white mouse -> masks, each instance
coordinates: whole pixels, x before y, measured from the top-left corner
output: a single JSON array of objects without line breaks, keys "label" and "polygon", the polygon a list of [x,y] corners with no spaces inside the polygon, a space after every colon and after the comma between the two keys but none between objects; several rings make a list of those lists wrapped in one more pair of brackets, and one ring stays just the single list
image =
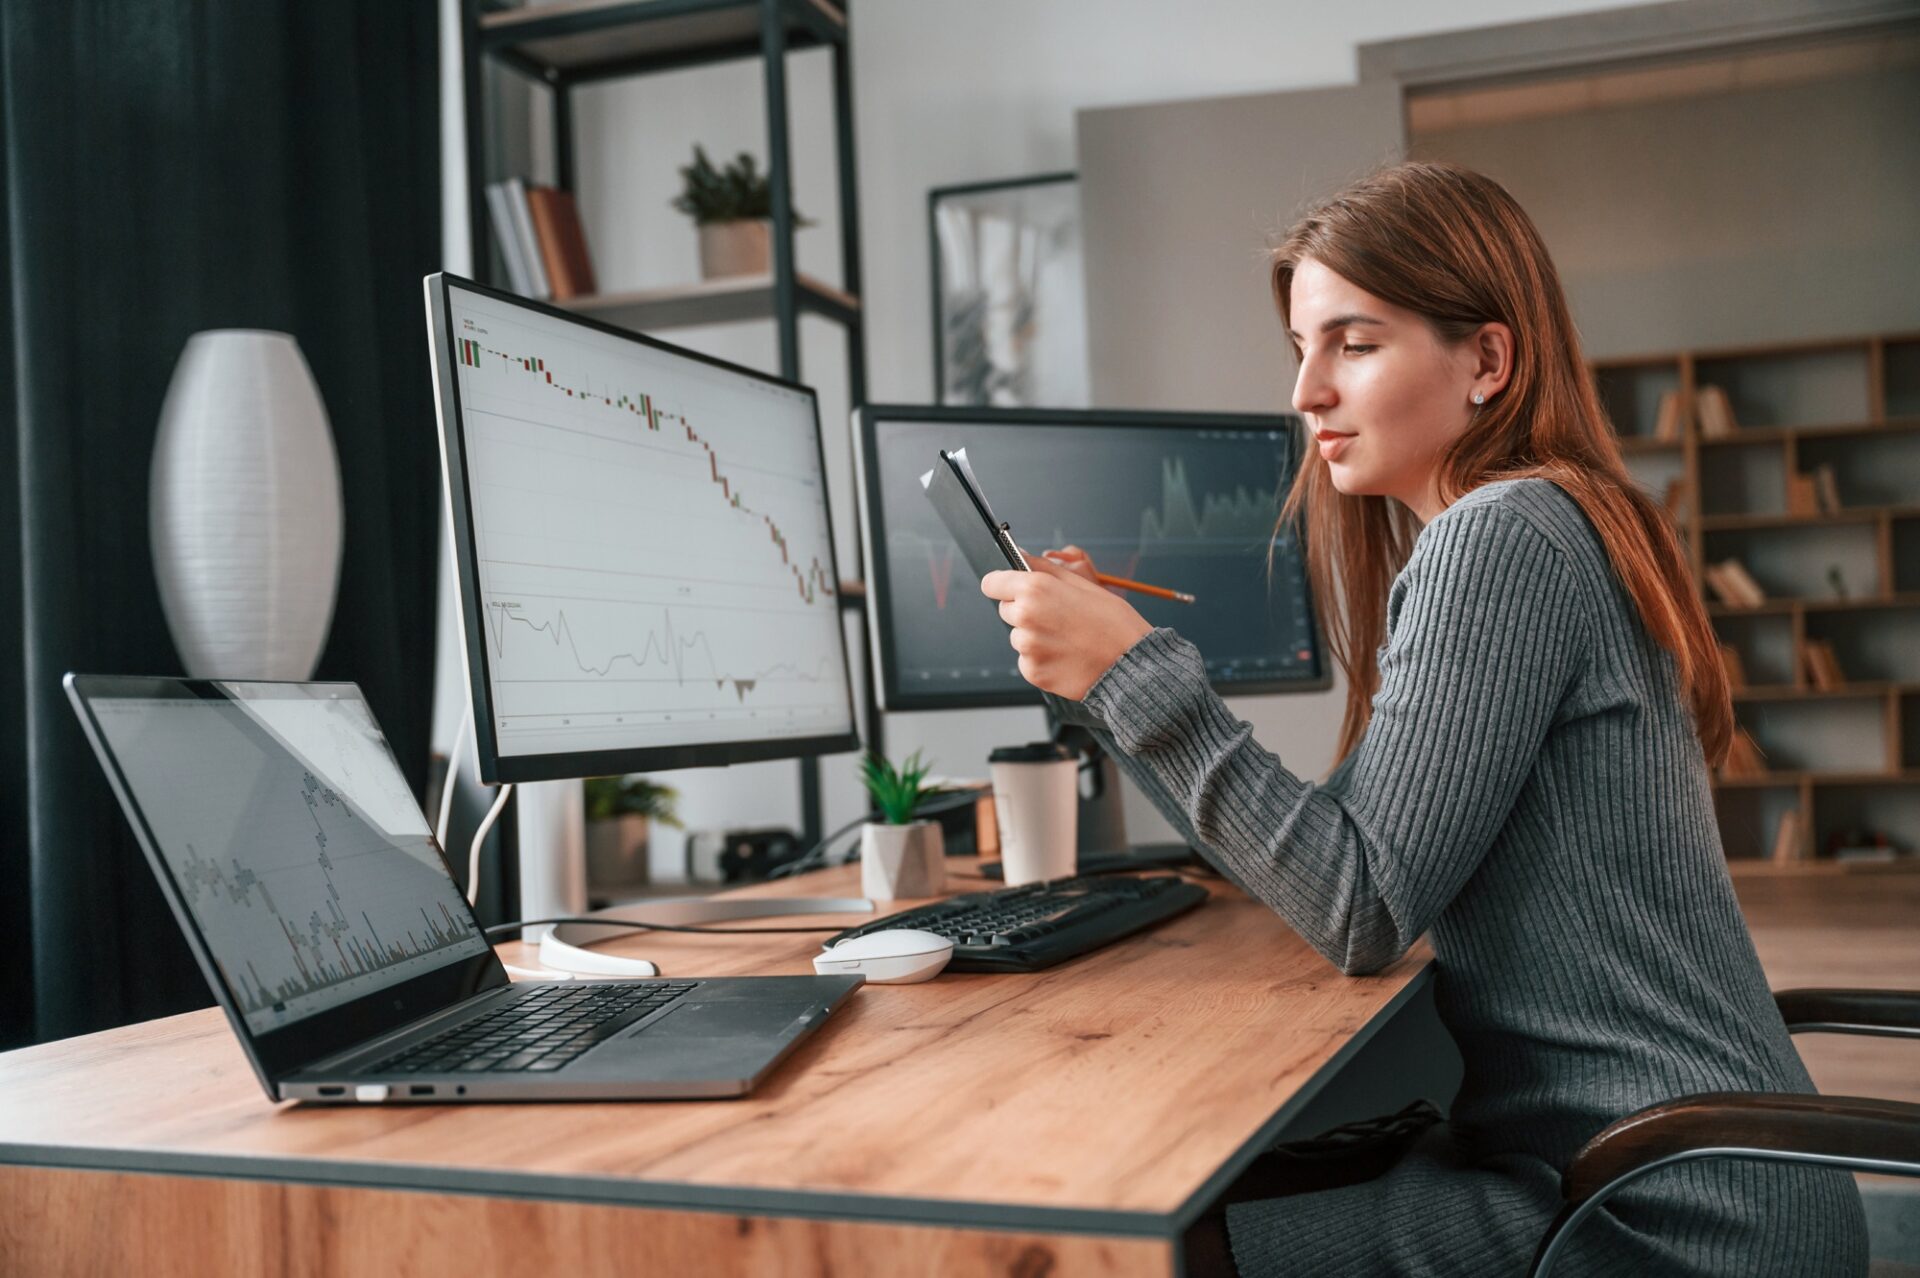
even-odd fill
[{"label": "white mouse", "polygon": [[912,929],[887,929],[842,941],[814,958],[814,968],[821,975],[862,973],[869,982],[878,984],[915,983],[930,980],[946,966],[952,956],[953,942],[933,933]]}]

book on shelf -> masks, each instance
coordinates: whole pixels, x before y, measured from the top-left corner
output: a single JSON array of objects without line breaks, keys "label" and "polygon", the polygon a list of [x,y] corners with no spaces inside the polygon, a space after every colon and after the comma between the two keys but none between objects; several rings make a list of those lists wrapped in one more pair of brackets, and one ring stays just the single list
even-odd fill
[{"label": "book on shelf", "polygon": [[1736,433],[1738,429],[1729,398],[1722,388],[1710,385],[1703,385],[1698,390],[1694,400],[1702,438],[1726,438]]},{"label": "book on shelf", "polygon": [[1731,606],[1752,608],[1761,606],[1766,600],[1765,594],[1738,558],[1733,558],[1706,566],[1705,575],[1708,586],[1721,601]]},{"label": "book on shelf", "polygon": [[1663,503],[1670,516],[1676,524],[1684,524],[1688,518],[1687,508],[1689,492],[1689,486],[1685,478],[1676,478],[1669,481],[1664,490]]},{"label": "book on shelf", "polygon": [[527,189],[528,204],[539,249],[554,299],[560,300],[591,295],[596,292],[596,283],[577,207],[571,192],[558,188],[534,186]]},{"label": "book on shelf", "polygon": [[1681,393],[1677,390],[1670,390],[1661,395],[1658,402],[1653,438],[1661,442],[1675,442],[1681,438]]},{"label": "book on shelf", "polygon": [[1723,642],[1719,645],[1720,658],[1724,668],[1729,691],[1734,692],[1744,690],[1748,686],[1742,658],[1738,649],[1730,644]]},{"label": "book on shelf", "polygon": [[522,259],[526,263],[529,291],[526,295],[538,299],[550,299],[554,294],[536,239],[529,204],[528,185],[516,176],[507,180],[509,208],[513,218],[516,239]]},{"label": "book on shelf", "polygon": [[1762,776],[1767,772],[1764,754],[1745,728],[1736,728],[1726,756],[1720,767],[1721,777],[1730,779]]},{"label": "book on shelf", "polygon": [[499,250],[506,269],[509,287],[517,294],[528,296],[530,287],[525,262],[520,253],[511,212],[507,203],[509,196],[505,182],[493,182],[486,185],[485,194],[494,241]]},{"label": "book on shelf", "polygon": [[1808,639],[1803,642],[1802,657],[1803,665],[1808,681],[1816,690],[1831,691],[1845,687],[1846,679],[1830,641],[1821,639]]},{"label": "book on shelf", "polygon": [[1822,463],[1814,468],[1810,475],[1814,491],[1816,512],[1826,514],[1837,514],[1842,510],[1834,467],[1830,464]]},{"label": "book on shelf", "polygon": [[528,213],[525,185],[519,178],[487,184],[486,191],[490,225],[507,272],[509,288],[522,296],[539,299],[550,296],[546,274],[533,238],[531,221]]},{"label": "book on shelf", "polygon": [[1806,841],[1801,813],[1797,806],[1783,813],[1776,827],[1771,859],[1776,863],[1787,863],[1805,859]]},{"label": "book on shelf", "polygon": [[1812,475],[1793,472],[1786,474],[1786,513],[1791,516],[1811,516],[1821,513],[1815,480]]}]

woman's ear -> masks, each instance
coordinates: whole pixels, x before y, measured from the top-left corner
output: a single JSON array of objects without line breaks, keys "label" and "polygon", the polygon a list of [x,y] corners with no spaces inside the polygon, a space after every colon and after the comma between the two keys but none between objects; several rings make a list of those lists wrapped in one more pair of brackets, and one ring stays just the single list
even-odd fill
[{"label": "woman's ear", "polygon": [[1490,400],[1507,386],[1512,376],[1514,347],[1513,333],[1506,324],[1490,322],[1481,326],[1470,339],[1474,353],[1474,379],[1471,391],[1478,403]]}]

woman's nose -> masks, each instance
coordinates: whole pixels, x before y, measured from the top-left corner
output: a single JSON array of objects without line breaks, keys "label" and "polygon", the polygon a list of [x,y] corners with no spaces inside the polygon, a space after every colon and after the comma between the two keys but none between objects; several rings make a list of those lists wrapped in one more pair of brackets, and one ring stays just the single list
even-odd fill
[{"label": "woman's nose", "polygon": [[1292,407],[1301,414],[1322,414],[1333,405],[1336,399],[1330,383],[1321,373],[1318,360],[1305,359],[1300,363],[1292,398]]}]

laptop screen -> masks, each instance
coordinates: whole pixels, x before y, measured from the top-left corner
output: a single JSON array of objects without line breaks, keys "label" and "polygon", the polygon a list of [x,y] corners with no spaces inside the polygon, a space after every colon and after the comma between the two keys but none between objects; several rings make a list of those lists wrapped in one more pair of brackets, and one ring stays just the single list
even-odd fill
[{"label": "laptop screen", "polygon": [[365,702],[351,684],[198,683],[199,696],[88,696],[88,707],[187,909],[248,1028],[256,1034],[274,1031],[489,949],[432,838],[431,831]]}]

